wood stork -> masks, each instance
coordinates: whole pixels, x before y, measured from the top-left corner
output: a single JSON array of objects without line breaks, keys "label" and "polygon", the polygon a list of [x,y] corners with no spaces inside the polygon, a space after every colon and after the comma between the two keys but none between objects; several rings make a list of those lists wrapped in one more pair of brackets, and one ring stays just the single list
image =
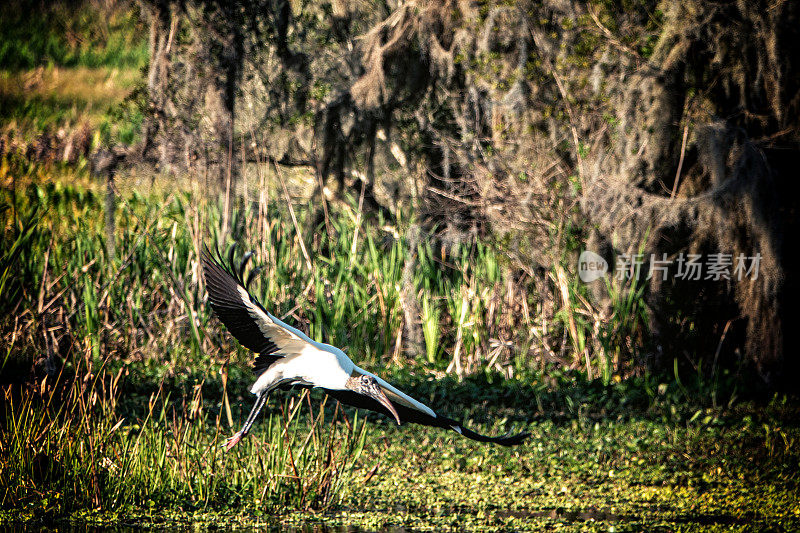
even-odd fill
[{"label": "wood stork", "polygon": [[241,430],[227,440],[225,446],[228,451],[247,435],[266,401],[270,391],[283,386],[320,387],[330,396],[345,404],[374,411],[392,417],[399,424],[410,422],[453,430],[473,440],[509,446],[518,444],[528,437],[528,433],[495,437],[484,436],[465,428],[457,421],[440,415],[427,406],[402,392],[379,377],[358,367],[340,348],[314,341],[297,329],[286,324],[268,312],[255,297],[248,292],[248,287],[260,269],[251,270],[246,281],[244,277],[246,265],[252,256],[252,252],[245,253],[238,267],[233,262],[235,246],[229,250],[227,266],[219,253],[214,258],[206,247],[202,259],[210,304],[218,317],[236,339],[245,347],[257,353],[253,368],[257,378],[251,389],[256,401]]}]

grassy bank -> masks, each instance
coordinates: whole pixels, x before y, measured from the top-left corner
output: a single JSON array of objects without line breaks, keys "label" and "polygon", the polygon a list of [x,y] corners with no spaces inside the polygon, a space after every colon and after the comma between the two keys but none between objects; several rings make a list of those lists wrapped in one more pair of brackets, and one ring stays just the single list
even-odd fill
[{"label": "grassy bank", "polygon": [[[762,396],[737,369],[693,368],[695,354],[661,354],[675,369],[666,376],[647,372],[647,311],[642,285],[609,286],[610,304],[600,311],[566,259],[549,269],[522,269],[480,239],[451,243],[423,233],[414,247],[412,219],[391,223],[358,210],[358,197],[330,204],[321,223],[318,201],[297,192],[317,185],[316,176],[287,174],[288,194],[269,169],[257,168],[241,210],[229,211],[234,235],[220,235],[226,201],[205,182],[136,175],[118,177],[112,230],[107,225],[106,185],[87,175],[87,158],[64,152],[87,154],[100,145],[135,142],[143,115],[129,97],[143,81],[148,31],[134,2],[20,3],[0,8],[0,411],[0,527],[114,526],[277,527],[285,526],[475,530],[800,530],[800,403],[796,397]],[[219,447],[238,428],[249,410],[252,355],[238,346],[209,311],[198,260],[203,244],[256,251],[254,263],[265,268],[253,288],[270,310],[318,340],[342,346],[359,365],[375,371],[439,411],[487,434],[527,429],[533,437],[513,450],[473,443],[451,432],[412,426],[397,428],[389,420],[340,406],[320,392],[276,392],[250,436],[228,454]]]},{"label": "grassy bank", "polygon": [[[238,347],[208,311],[197,260],[201,245],[220,237],[206,233],[220,224],[220,203],[205,200],[197,185],[169,189],[122,178],[115,217],[114,254],[110,252],[104,220],[104,189],[81,172],[4,160],[3,167],[3,237],[0,267],[3,407],[0,440],[1,522],[43,524],[73,522],[153,524],[196,523],[208,525],[344,524],[349,526],[475,529],[524,529],[544,527],[632,530],[796,528],[800,523],[797,499],[800,433],[797,402],[788,398],[752,399],[741,383],[721,374],[715,382],[679,372],[669,377],[613,372],[613,379],[588,379],[587,369],[569,370],[572,353],[555,360],[547,348],[568,333],[537,323],[542,301],[509,275],[502,258],[478,242],[443,251],[421,246],[410,278],[423,308],[424,343],[419,353],[406,353],[402,309],[404,267],[410,256],[403,229],[360,217],[353,205],[331,206],[330,229],[309,227],[312,211],[308,205],[294,205],[296,227],[283,197],[269,188],[232,222],[265,269],[254,289],[274,313],[300,325],[310,324],[311,337],[345,346],[359,364],[387,375],[401,387],[445,413],[489,434],[526,427],[534,436],[523,446],[511,449],[476,444],[440,430],[393,426],[385,420],[340,408],[318,392],[276,394],[253,435],[228,455],[218,445],[237,429],[249,407],[250,354]],[[471,372],[461,381],[446,371],[458,351]],[[539,341],[530,326],[548,334]]]},{"label": "grassy bank", "polygon": [[[16,1],[0,7],[0,140],[3,144],[2,152],[29,145],[44,135],[51,144],[66,143],[68,137],[78,134],[80,143],[94,149],[102,143],[131,143],[135,140],[142,118],[136,105],[126,103],[126,99],[143,79],[142,70],[148,63],[147,27],[140,14],[137,4],[125,2],[80,2],[76,3]],[[47,153],[38,155],[40,159],[48,159]]]},{"label": "grassy bank", "polygon": [[141,115],[130,106],[123,106],[124,99],[130,94],[141,75],[138,71],[80,67],[71,68],[51,67],[22,72],[0,71],[0,112],[1,132],[12,141],[24,143],[32,141],[44,132],[48,132],[61,139],[77,130],[85,129],[89,142],[98,145],[111,141],[131,144],[135,139],[142,120]]},{"label": "grassy bank", "polygon": [[130,69],[139,69],[148,62],[147,30],[136,3],[122,1],[100,2],[42,2],[35,0],[16,0],[0,6],[0,68],[15,71],[24,71],[47,66]]},{"label": "grassy bank", "polygon": [[[470,425],[498,433],[504,424],[485,420],[506,410],[525,418],[527,413],[495,398],[489,404],[453,401],[474,388],[516,395],[519,402],[545,401],[546,413],[530,416],[525,426],[534,434],[528,444],[512,449],[480,445],[434,429],[392,426],[390,422],[372,419],[363,425],[354,411],[338,411],[319,394],[295,395],[294,402],[279,394],[255,432],[230,454],[222,453],[218,444],[234,430],[226,423],[224,395],[236,400],[245,395],[239,382],[224,384],[219,375],[177,376],[156,382],[134,376],[97,373],[83,394],[54,400],[31,392],[21,404],[9,402],[4,426],[1,486],[5,495],[2,522],[40,524],[68,522],[116,525],[275,526],[320,524],[380,528],[515,530],[535,528],[641,530],[732,530],[767,529],[793,531],[800,523],[797,495],[798,438],[797,409],[777,398],[766,407],[744,404],[732,409],[703,410],[697,417],[663,398],[653,398],[645,409],[627,408],[623,399],[637,387],[631,383],[605,388],[566,378],[544,394],[525,384],[471,379],[461,386],[450,380],[441,394],[431,393],[432,403],[452,413],[471,412]],[[394,371],[392,378],[420,397],[436,386],[421,378]],[[240,423],[247,410],[233,405],[233,420]],[[82,378],[71,390],[87,384]]]}]

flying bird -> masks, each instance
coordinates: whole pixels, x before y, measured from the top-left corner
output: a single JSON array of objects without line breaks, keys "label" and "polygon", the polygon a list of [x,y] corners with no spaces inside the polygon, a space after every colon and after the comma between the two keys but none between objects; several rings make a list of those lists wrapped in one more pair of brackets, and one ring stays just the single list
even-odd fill
[{"label": "flying bird", "polygon": [[228,451],[248,434],[270,392],[278,387],[293,386],[320,388],[341,403],[377,412],[393,418],[399,425],[406,422],[415,423],[452,430],[470,439],[510,446],[519,444],[528,437],[528,433],[495,437],[484,436],[464,427],[457,421],[440,415],[424,404],[407,395],[379,377],[359,367],[339,348],[313,340],[297,329],[286,324],[271,314],[247,289],[261,268],[251,270],[245,282],[244,274],[248,262],[252,257],[252,252],[245,253],[237,267],[234,261],[235,244],[229,249],[227,265],[218,251],[215,258],[206,247],[202,255],[203,267],[211,307],[233,336],[245,347],[257,353],[253,367],[257,378],[250,390],[256,397],[255,403],[241,430],[227,440],[225,446]]}]

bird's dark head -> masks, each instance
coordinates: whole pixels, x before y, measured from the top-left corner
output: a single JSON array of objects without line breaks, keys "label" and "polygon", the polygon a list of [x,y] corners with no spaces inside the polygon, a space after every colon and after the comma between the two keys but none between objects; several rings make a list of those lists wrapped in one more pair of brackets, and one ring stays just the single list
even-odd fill
[{"label": "bird's dark head", "polygon": [[395,408],[387,396],[377,379],[373,376],[365,374],[353,374],[347,381],[347,388],[357,393],[371,398],[377,401],[390,412],[400,426],[401,423],[399,416]]}]

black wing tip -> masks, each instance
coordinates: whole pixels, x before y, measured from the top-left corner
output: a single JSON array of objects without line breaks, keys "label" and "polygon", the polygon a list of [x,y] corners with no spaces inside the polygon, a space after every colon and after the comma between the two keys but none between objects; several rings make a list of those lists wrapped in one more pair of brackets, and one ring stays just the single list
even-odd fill
[{"label": "black wing tip", "polygon": [[205,243],[201,252],[201,258],[204,264],[204,270],[211,269],[220,269],[226,274],[230,276],[243,288],[248,289],[256,274],[262,270],[262,267],[257,267],[252,270],[247,278],[247,283],[244,276],[247,265],[255,254],[255,250],[251,250],[244,253],[238,265],[235,263],[235,254],[238,244],[234,242],[228,249],[227,254],[227,261],[223,256],[219,248],[215,246],[213,250]]},{"label": "black wing tip", "polygon": [[231,275],[232,273],[224,260],[219,249],[215,247],[213,250],[209,248],[207,244],[204,244],[201,254],[201,258],[204,268],[204,273],[208,274],[209,271],[219,270],[226,274]]},{"label": "black wing tip", "polygon": [[[274,355],[277,348],[274,341],[263,333],[249,312],[248,307],[251,303],[266,311],[260,303],[248,290],[248,286],[260,268],[253,269],[250,273],[247,285],[242,280],[248,262],[255,252],[246,252],[238,266],[234,260],[236,244],[232,245],[227,252],[227,261],[223,256],[218,247],[211,249],[205,243],[200,254],[203,265],[203,272],[209,297],[209,303],[215,314],[226,327],[232,336],[244,347],[258,354],[254,362],[253,370],[258,376],[280,357]],[[247,294],[246,298],[239,289],[244,288]]]}]

